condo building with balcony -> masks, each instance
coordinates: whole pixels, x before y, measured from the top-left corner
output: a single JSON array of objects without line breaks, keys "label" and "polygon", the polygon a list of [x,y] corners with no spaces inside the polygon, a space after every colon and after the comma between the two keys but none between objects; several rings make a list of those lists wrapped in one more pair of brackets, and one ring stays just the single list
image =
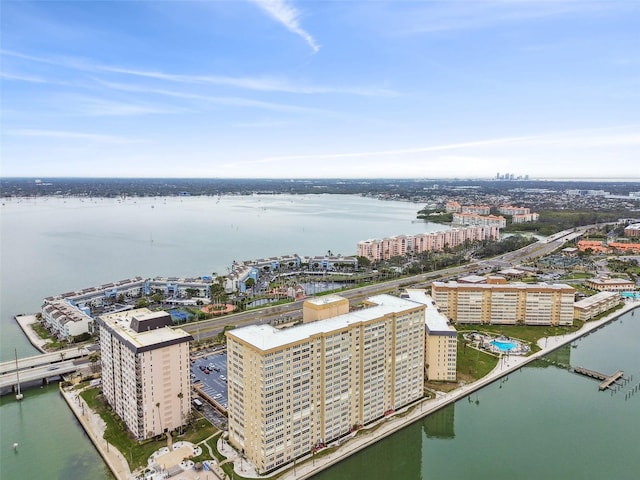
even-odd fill
[{"label": "condo building with balcony", "polygon": [[417,254],[428,251],[440,251],[447,247],[453,248],[467,241],[473,242],[487,240],[497,240],[499,236],[499,227],[487,226],[472,226],[463,228],[455,228],[445,231],[411,235],[401,235],[379,239],[374,239],[357,242],[357,256],[365,257],[371,261],[387,260],[395,256],[403,256],[411,254]]},{"label": "condo building with balcony", "polygon": [[407,289],[401,297],[425,305],[425,368],[427,379],[434,381],[456,381],[457,375],[457,332],[446,317],[439,312],[433,299],[422,289]]},{"label": "condo building with balcony", "polygon": [[96,321],[99,326],[103,393],[108,403],[124,422],[134,437],[141,440],[174,430],[185,424],[190,410],[190,374],[189,345],[193,338],[183,330],[169,328],[171,317],[167,312],[153,312],[145,308],[101,315]]},{"label": "condo building with balcony", "polygon": [[594,295],[585,298],[574,303],[574,314],[575,318],[584,321],[590,320],[598,315],[611,309],[618,305],[622,302],[622,298],[619,293],[611,291],[602,291]]},{"label": "condo building with balcony", "polygon": [[440,312],[453,322],[461,324],[550,325],[573,325],[575,291],[573,287],[563,284],[490,283],[484,284],[466,284],[455,282],[438,282],[433,282],[431,294]]},{"label": "condo building with balcony", "polygon": [[323,317],[343,308],[340,304],[315,305],[312,311],[318,320],[279,330],[269,325],[254,325],[227,331],[228,377],[228,420],[229,442],[253,463],[262,475],[347,434],[354,429],[385,416],[423,396],[425,339],[424,330],[425,306],[386,294],[368,298],[363,309],[328,318]]}]

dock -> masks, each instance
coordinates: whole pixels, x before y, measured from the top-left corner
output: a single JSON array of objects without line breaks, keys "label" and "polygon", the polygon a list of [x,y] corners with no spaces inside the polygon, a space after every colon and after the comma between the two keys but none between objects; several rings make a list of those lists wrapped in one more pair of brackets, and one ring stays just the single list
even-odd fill
[{"label": "dock", "polygon": [[620,370],[611,375],[608,375],[581,367],[576,367],[572,370],[576,373],[596,379],[601,381],[599,388],[600,391],[606,390],[616,383],[616,381],[623,377],[624,372]]}]

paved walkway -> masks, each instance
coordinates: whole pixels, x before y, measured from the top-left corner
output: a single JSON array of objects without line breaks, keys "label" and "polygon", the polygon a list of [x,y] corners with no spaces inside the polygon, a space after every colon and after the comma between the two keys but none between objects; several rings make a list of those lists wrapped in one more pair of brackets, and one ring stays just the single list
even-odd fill
[{"label": "paved walkway", "polygon": [[[278,480],[307,479],[350,455],[367,447],[383,438],[392,434],[412,423],[458,400],[562,346],[601,327],[610,321],[627,312],[640,306],[640,301],[629,300],[621,309],[600,320],[586,323],[580,330],[571,334],[540,339],[538,343],[542,350],[528,357],[514,356],[504,357],[490,373],[478,381],[463,386],[449,393],[438,394],[435,399],[425,400],[413,406],[410,412],[403,417],[394,415],[371,425],[377,427],[373,432],[365,428],[328,446],[338,448],[330,454],[315,458],[308,457],[297,460],[295,467],[288,466],[281,471],[273,472],[281,475]],[[105,425],[100,416],[89,409],[76,390],[65,391],[61,388],[61,393],[110,469],[119,480],[125,480],[133,477],[125,458],[121,453],[102,438],[105,430]],[[225,440],[219,439],[217,448],[229,461],[234,463],[234,471],[239,475],[249,478],[259,477],[253,465],[241,456]],[[216,464],[212,471],[200,471],[189,470],[172,477],[178,479],[221,479],[225,476]],[[406,407],[397,411],[397,414],[406,413],[410,408]]]},{"label": "paved walkway", "polygon": [[[623,314],[640,306],[640,301],[628,300],[623,307],[601,320],[587,322],[580,330],[570,334],[559,336],[542,338],[537,342],[542,350],[526,357],[520,356],[503,357],[488,375],[470,384],[465,385],[449,393],[438,394],[435,399],[424,400],[415,406],[409,413],[402,417],[392,416],[369,426],[377,428],[369,433],[366,428],[341,439],[329,445],[329,447],[339,446],[333,453],[317,458],[306,457],[297,460],[295,467],[289,466],[273,473],[281,475],[278,480],[307,479],[341,460],[402,429],[408,425],[428,415],[517,370],[523,366],[574,340],[595,330]],[[221,448],[219,440],[218,448],[230,461],[234,461],[234,471],[245,477],[258,477],[253,466],[245,460],[241,460],[236,451],[226,443]],[[408,411],[410,406],[396,411],[400,414]]]},{"label": "paved walkway", "polygon": [[108,443],[103,437],[104,433],[106,429],[106,425],[100,416],[88,407],[83,399],[79,395],[79,390],[65,390],[60,386],[60,391],[62,395],[98,451],[116,478],[120,480],[124,480],[131,477],[131,472],[127,461],[118,449]]}]

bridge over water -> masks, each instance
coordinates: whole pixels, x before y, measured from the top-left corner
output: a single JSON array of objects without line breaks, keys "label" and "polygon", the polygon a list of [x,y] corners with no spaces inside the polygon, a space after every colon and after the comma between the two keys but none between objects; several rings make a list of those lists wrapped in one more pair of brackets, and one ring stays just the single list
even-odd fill
[{"label": "bridge over water", "polygon": [[12,390],[17,386],[19,380],[20,384],[31,384],[35,381],[46,381],[53,378],[76,371],[87,366],[88,362],[87,358],[90,352],[86,347],[80,347],[32,356],[0,363],[0,391],[2,394],[7,393]]}]

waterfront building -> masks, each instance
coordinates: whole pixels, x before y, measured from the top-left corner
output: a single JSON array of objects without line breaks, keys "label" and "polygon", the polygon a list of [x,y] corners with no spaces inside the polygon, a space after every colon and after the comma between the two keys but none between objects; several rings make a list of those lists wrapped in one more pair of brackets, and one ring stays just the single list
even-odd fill
[{"label": "waterfront building", "polygon": [[405,256],[411,254],[417,254],[428,251],[440,251],[447,247],[453,248],[462,244],[466,241],[473,242],[487,240],[496,240],[500,237],[498,227],[478,226],[473,226],[464,228],[456,228],[445,231],[411,235],[402,235],[380,239],[374,239],[357,242],[357,255],[365,257],[371,261],[387,260],[395,256]]},{"label": "waterfront building", "polygon": [[614,292],[635,290],[635,283],[629,280],[620,278],[600,277],[585,280],[585,286],[594,290],[601,291],[609,291]]},{"label": "waterfront building", "polygon": [[425,305],[425,368],[427,380],[456,382],[457,373],[457,332],[445,316],[439,312],[433,299],[422,289],[408,289],[402,296],[421,304]]},{"label": "waterfront building", "polygon": [[234,262],[231,271],[227,276],[224,282],[224,288],[226,293],[232,293],[239,292],[243,293],[247,291],[247,283],[249,279],[253,280],[254,284],[258,281],[258,276],[259,274],[258,269],[253,266],[243,264],[239,264]]},{"label": "waterfront building", "polygon": [[528,284],[524,283],[498,284],[491,283],[483,284],[464,284],[453,281],[451,282],[432,282],[432,296],[441,312],[453,322],[463,324],[500,324],[513,325],[517,324],[532,325],[572,325],[573,321],[574,288],[564,284]]},{"label": "waterfront building", "polygon": [[228,405],[229,442],[252,462],[260,473],[268,472],[344,435],[360,426],[381,418],[423,396],[425,335],[424,330],[424,305],[388,295],[379,295],[366,299],[364,309],[280,330],[268,325],[254,325],[227,331],[229,400]]},{"label": "waterfront building", "polygon": [[[131,306],[117,305],[120,300],[126,301],[157,293],[161,293],[167,302],[184,302],[193,297],[203,299],[208,302],[210,298],[210,289],[213,279],[206,276],[194,278],[160,277],[145,279],[139,276],[133,278],[61,294],[45,298],[41,310],[43,318],[48,323],[55,324],[55,318],[59,318],[63,315],[75,322],[72,335],[76,335],[87,332],[91,333],[92,318],[88,325],[84,320],[84,316],[93,317],[92,312],[96,311],[101,312],[108,308],[127,309]],[[82,324],[83,330],[79,331]]]},{"label": "waterfront building", "polygon": [[177,429],[186,423],[191,403],[189,345],[193,338],[181,329],[171,329],[171,316],[164,311],[154,312],[144,308],[102,315],[96,320],[99,327],[103,393],[108,403],[124,422],[134,437],[141,440]]},{"label": "waterfront building", "polygon": [[487,205],[462,205],[460,212],[463,213],[481,215],[489,215],[491,207]]},{"label": "waterfront building", "polygon": [[446,213],[449,213],[460,212],[462,207],[460,203],[454,200],[448,200],[445,205],[445,209]]},{"label": "waterfront building", "polygon": [[618,305],[622,300],[619,293],[611,291],[603,291],[574,303],[574,314],[575,318],[584,321],[590,320],[600,314],[605,312]]},{"label": "waterfront building", "polygon": [[477,225],[502,228],[506,226],[506,220],[503,216],[487,215],[480,215],[472,213],[454,213],[453,215],[452,224],[457,225]]},{"label": "waterfront building", "polygon": [[73,337],[92,332],[93,328],[93,320],[89,315],[87,309],[79,309],[69,303],[65,300],[51,300],[44,303],[41,310],[43,321],[50,331],[60,340],[69,340]]}]

